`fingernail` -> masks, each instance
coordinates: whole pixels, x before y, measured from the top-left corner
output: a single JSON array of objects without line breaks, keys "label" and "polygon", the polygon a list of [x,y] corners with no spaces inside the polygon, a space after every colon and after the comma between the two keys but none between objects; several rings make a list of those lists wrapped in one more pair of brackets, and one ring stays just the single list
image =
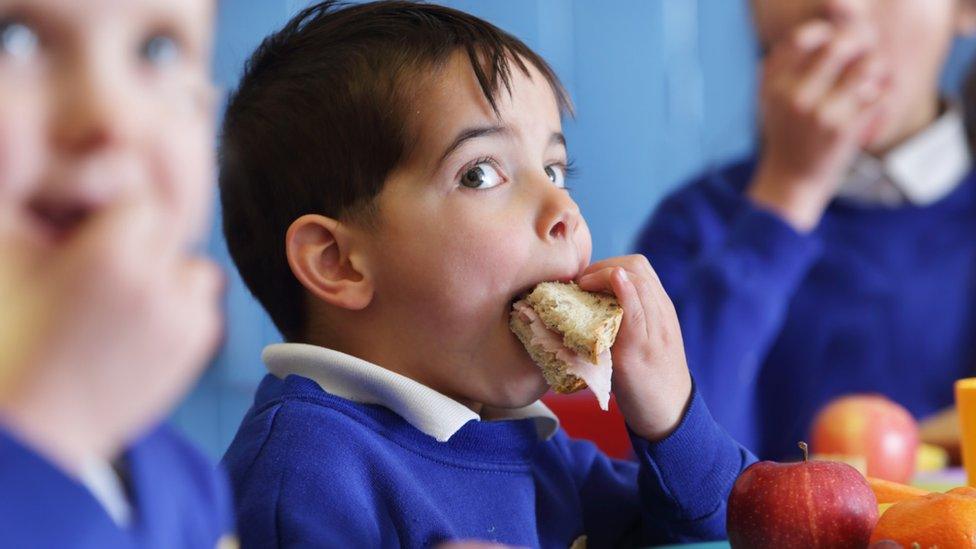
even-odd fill
[{"label": "fingernail", "polygon": [[619,269],[620,276],[621,280],[625,282],[629,282],[629,277],[627,271],[624,269]]}]

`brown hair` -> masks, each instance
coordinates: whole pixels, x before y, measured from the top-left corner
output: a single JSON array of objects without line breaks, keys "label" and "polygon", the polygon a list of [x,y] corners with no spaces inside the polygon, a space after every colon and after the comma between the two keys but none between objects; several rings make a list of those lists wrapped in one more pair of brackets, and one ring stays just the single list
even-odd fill
[{"label": "brown hair", "polygon": [[290,224],[303,214],[316,213],[339,219],[367,219],[387,177],[403,159],[409,142],[407,128],[412,82],[443,64],[457,50],[466,53],[483,93],[493,108],[501,84],[510,93],[511,66],[528,74],[526,62],[538,69],[550,83],[563,112],[573,112],[568,96],[549,65],[522,42],[479,18],[450,8],[407,1],[385,1],[346,6],[328,0],[301,11],[279,31],[267,37],[247,61],[240,84],[230,98],[222,128],[219,183],[224,232],[229,251],[246,285],[289,341],[303,337],[306,317],[304,289],[290,271],[285,254],[285,235]]}]

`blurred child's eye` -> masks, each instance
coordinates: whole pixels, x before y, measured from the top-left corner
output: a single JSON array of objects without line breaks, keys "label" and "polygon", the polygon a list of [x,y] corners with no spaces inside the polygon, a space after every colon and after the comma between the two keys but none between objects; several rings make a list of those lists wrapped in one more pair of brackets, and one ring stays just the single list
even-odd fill
[{"label": "blurred child's eye", "polygon": [[565,188],[566,184],[566,170],[561,164],[552,164],[545,167],[545,171],[550,180],[559,188]]},{"label": "blurred child's eye", "polygon": [[157,34],[151,36],[145,40],[140,49],[140,56],[142,60],[152,65],[159,67],[169,66],[177,61],[181,55],[180,46],[174,38],[165,34]]},{"label": "blurred child's eye", "polygon": [[467,188],[476,189],[486,189],[494,187],[505,181],[498,170],[488,161],[481,161],[462,172],[460,180],[460,184]]},{"label": "blurred child's eye", "polygon": [[26,24],[18,21],[0,21],[0,55],[9,56],[16,58],[25,58],[31,55],[36,51],[39,42],[38,37],[36,32]]}]

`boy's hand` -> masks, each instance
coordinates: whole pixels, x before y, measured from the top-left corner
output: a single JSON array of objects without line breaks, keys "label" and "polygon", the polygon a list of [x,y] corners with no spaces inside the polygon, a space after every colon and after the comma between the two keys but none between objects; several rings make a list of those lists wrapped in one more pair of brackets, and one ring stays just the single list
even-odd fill
[{"label": "boy's hand", "polygon": [[675,429],[683,416],[691,395],[691,381],[686,362],[680,328],[674,307],[647,259],[641,254],[603,260],[589,266],[579,279],[580,288],[589,291],[600,291],[614,294],[625,313],[615,342],[612,348],[613,368],[613,390],[622,413],[631,429],[642,438],[653,441],[663,439]]},{"label": "boy's hand", "polygon": [[879,101],[889,85],[890,77],[884,61],[872,52],[876,38],[866,29],[835,26],[821,20],[802,25],[788,38],[776,45],[764,61],[761,96],[763,150],[755,178],[747,192],[754,202],[775,212],[800,231],[809,231],[817,225],[826,207],[835,195],[851,162],[861,147],[869,141],[880,119]]},{"label": "boy's hand", "polygon": [[218,340],[221,324],[219,305],[223,276],[212,262],[187,256],[185,248],[200,224],[198,203],[189,209],[167,208],[162,198],[144,191],[132,193],[94,214],[64,242],[42,251],[35,245],[18,241],[13,230],[0,234],[0,252],[3,258],[0,327],[4,345],[0,349],[0,373],[7,372],[6,387],[0,386],[0,419],[22,437],[71,472],[92,456],[110,460],[137,434],[165,414],[201,370]]}]

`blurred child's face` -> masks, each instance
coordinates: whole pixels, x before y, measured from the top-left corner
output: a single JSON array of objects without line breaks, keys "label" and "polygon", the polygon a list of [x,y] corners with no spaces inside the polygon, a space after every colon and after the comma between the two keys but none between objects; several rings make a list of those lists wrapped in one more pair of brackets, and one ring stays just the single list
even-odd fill
[{"label": "blurred child's face", "polygon": [[540,281],[573,279],[590,261],[592,239],[576,204],[564,188],[567,158],[559,111],[554,92],[542,74],[531,67],[531,79],[513,66],[511,96],[502,87],[497,96],[499,112],[496,116],[481,92],[466,56],[456,55],[418,95],[413,112],[413,128],[418,136],[412,155],[392,174],[378,198],[379,222],[371,244],[370,268],[376,273],[374,302],[400,321],[395,333],[386,335],[400,344],[399,369],[459,400],[505,407],[525,405],[541,396],[546,386],[540,372],[507,326],[512,303],[516,297]]},{"label": "blurred child's face", "polygon": [[863,29],[877,35],[877,52],[891,67],[893,80],[888,94],[882,101],[884,112],[882,123],[868,149],[885,149],[908,136],[928,121],[924,119],[931,112],[938,97],[938,82],[942,67],[956,32],[961,31],[974,2],[968,0],[752,0],[760,40],[767,48],[786,37],[799,26],[815,19],[825,20],[854,29]]},{"label": "blurred child's face", "polygon": [[213,172],[213,125],[208,67],[213,1],[203,0],[0,0],[0,201],[15,219],[11,224],[18,234],[36,246],[56,246],[103,206],[140,193],[193,219],[204,220]]}]

